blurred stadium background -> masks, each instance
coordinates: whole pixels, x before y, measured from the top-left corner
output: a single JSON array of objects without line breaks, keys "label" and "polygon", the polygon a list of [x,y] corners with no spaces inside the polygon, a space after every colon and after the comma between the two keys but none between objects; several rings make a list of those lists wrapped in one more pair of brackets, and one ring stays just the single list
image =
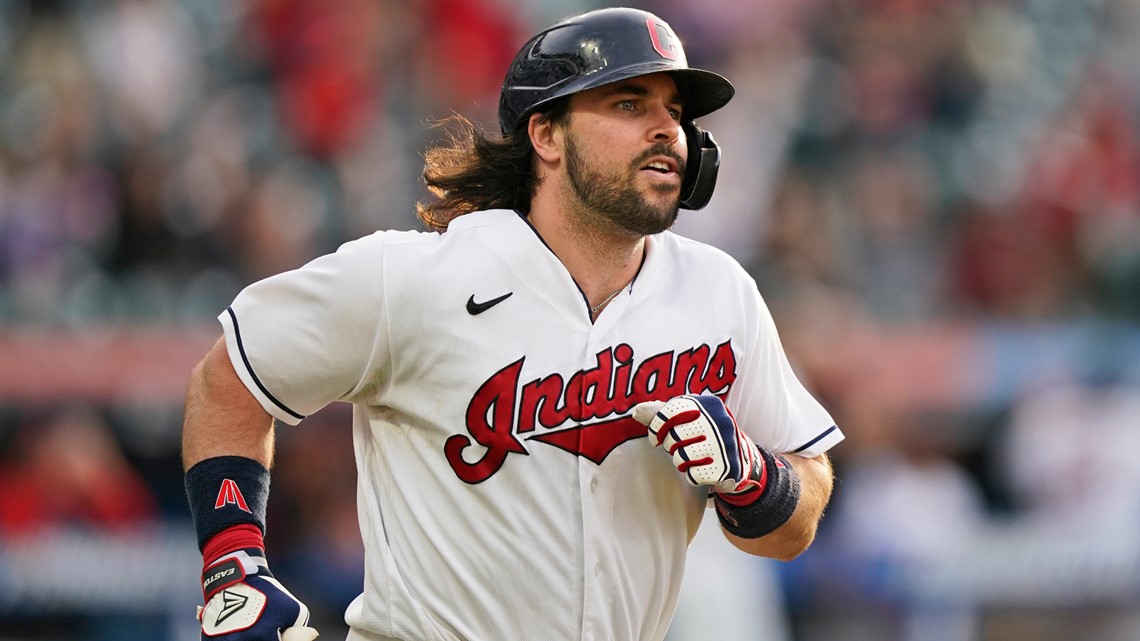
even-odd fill
[{"label": "blurred stadium background", "polygon": [[[655,11],[678,28],[693,64],[722,71],[739,87],[736,101],[703,122],[725,147],[718,193],[706,211],[684,213],[678,230],[726,248],[753,272],[774,312],[795,365],[849,435],[833,453],[840,480],[816,545],[793,563],[777,564],[730,554],[702,529],[672,641],[732,636],[739,641],[1135,641],[1140,638],[1140,169],[1140,3],[1135,0],[662,0],[628,3]],[[214,319],[243,284],[313,258],[377,228],[418,228],[411,205],[426,194],[417,178],[429,119],[460,112],[493,126],[498,84],[515,47],[536,28],[597,3],[583,0],[4,0],[0,2],[0,640],[195,640],[198,558],[182,492],[178,447],[182,394],[189,370],[220,331]],[[281,434],[267,542],[275,571],[313,608],[324,638],[344,638],[340,612],[361,584],[347,410],[335,405]],[[558,607],[556,595],[536,595],[529,607]]]}]

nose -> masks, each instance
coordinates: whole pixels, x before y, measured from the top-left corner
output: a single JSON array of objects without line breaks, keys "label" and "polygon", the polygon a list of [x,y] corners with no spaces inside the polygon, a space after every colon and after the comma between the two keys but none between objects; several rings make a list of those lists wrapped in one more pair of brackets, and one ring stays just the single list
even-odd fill
[{"label": "nose", "polygon": [[663,142],[669,144],[674,144],[680,139],[681,133],[681,128],[680,124],[673,116],[671,112],[671,107],[663,103],[658,103],[652,109],[652,124],[649,133],[651,139],[655,142]]}]

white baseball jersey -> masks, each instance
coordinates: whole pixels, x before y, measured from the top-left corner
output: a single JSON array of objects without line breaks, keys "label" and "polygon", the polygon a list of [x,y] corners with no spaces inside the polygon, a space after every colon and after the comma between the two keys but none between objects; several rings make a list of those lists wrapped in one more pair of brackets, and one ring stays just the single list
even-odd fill
[{"label": "white baseball jersey", "polygon": [[410,641],[500,641],[508,639],[651,641],[663,638],[674,611],[689,543],[702,517],[708,493],[685,482],[666,453],[650,444],[646,428],[630,417],[633,404],[688,393],[717,393],[757,443],[774,451],[816,456],[843,439],[832,419],[796,379],[782,349],[772,320],[750,276],[725,253],[667,232],[649,238],[644,262],[636,279],[591,323],[586,299],[562,264],[521,215],[498,209],[460,216],[446,233],[382,232],[351,242],[299,269],[249,285],[221,317],[231,360],[244,383],[274,417],[291,425],[333,401],[353,402],[359,515],[366,556],[365,589],[346,612],[353,641],[389,636]]}]

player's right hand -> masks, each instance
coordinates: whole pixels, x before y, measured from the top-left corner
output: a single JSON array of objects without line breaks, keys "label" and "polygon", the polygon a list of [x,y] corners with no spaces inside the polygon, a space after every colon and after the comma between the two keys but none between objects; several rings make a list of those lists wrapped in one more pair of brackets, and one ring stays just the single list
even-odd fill
[{"label": "player's right hand", "polygon": [[243,549],[225,555],[215,560],[204,569],[202,578],[205,607],[199,606],[197,617],[202,624],[202,641],[311,641],[318,636],[317,631],[308,626],[309,610],[274,578],[261,550]]}]

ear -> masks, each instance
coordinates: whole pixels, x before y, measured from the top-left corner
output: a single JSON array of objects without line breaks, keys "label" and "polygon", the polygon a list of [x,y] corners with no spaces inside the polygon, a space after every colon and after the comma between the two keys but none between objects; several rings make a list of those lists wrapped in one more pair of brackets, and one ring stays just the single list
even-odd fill
[{"label": "ear", "polygon": [[562,156],[562,141],[561,130],[549,119],[543,118],[542,114],[531,114],[528,124],[528,134],[536,155],[544,162],[557,162]]}]

